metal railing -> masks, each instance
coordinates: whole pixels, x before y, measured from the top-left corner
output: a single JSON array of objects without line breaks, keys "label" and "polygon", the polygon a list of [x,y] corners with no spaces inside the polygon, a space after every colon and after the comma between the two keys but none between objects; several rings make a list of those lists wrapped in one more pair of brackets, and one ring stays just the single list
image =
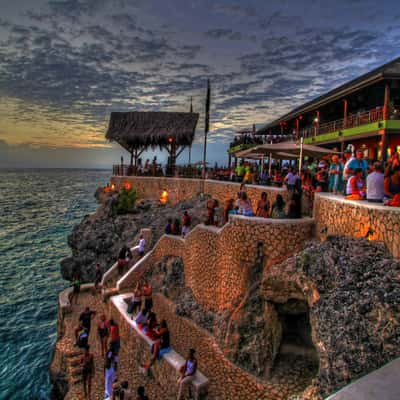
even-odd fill
[{"label": "metal railing", "polygon": [[383,120],[383,108],[379,107],[365,112],[359,112],[355,114],[349,114],[346,119],[344,118],[324,123],[318,126],[308,127],[300,130],[301,135],[306,138],[322,134],[329,133],[345,129],[353,128],[359,126],[381,121]]}]

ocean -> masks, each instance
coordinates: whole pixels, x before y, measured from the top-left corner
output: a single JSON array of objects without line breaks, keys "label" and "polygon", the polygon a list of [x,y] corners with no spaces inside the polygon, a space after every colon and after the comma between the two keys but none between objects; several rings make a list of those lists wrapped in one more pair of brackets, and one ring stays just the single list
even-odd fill
[{"label": "ocean", "polygon": [[94,212],[97,206],[94,194],[97,187],[106,185],[111,171],[89,170],[41,169],[43,170],[0,170],[0,400],[48,399],[51,388],[48,371],[56,336],[57,300],[59,291],[67,286],[67,282],[61,278],[59,261],[71,253],[67,243],[67,237],[75,224],[79,223],[84,215]]}]

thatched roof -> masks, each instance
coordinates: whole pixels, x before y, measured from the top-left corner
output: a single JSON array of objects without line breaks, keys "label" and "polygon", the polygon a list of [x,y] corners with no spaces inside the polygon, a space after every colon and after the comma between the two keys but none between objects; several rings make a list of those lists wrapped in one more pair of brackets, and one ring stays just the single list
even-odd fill
[{"label": "thatched roof", "polygon": [[162,146],[166,145],[170,143],[170,138],[173,138],[177,146],[186,146],[192,144],[199,115],[198,113],[176,112],[112,112],[110,118],[109,127],[105,137],[109,140],[117,142],[129,151],[133,148],[142,148]]}]

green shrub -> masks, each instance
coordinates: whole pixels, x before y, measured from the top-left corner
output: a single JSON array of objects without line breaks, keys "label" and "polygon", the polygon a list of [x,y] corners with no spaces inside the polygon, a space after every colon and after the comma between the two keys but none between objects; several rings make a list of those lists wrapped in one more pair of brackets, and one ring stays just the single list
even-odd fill
[{"label": "green shrub", "polygon": [[135,203],[138,197],[135,189],[126,190],[124,187],[120,192],[117,199],[116,203],[113,206],[113,213],[118,215],[130,213],[134,212],[135,208]]}]

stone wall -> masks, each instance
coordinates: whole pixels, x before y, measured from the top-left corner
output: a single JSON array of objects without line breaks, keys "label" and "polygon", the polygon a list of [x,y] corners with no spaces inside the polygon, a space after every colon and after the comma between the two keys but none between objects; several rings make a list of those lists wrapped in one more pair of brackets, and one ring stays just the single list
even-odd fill
[{"label": "stone wall", "polygon": [[[210,380],[209,393],[209,399],[249,399],[282,400],[287,398],[291,392],[291,387],[284,382],[280,383],[261,383],[255,377],[236,366],[225,358],[224,354],[219,348],[214,338],[207,332],[196,325],[188,319],[177,316],[175,312],[175,304],[160,294],[154,294],[154,307],[158,320],[166,319],[170,330],[172,348],[182,356],[185,357],[191,347],[195,349],[199,369]],[[110,301],[110,313],[120,326],[121,346],[129,351],[133,369],[144,360],[149,360],[149,346],[133,330],[118,311],[116,307]],[[152,372],[158,384],[165,388],[165,398],[176,398],[176,372],[165,362],[160,360],[152,368]]]},{"label": "stone wall", "polygon": [[[158,199],[163,190],[167,190],[169,194],[169,200],[174,203],[189,199],[200,193],[205,193],[210,195],[222,203],[231,198],[236,199],[240,187],[239,183],[220,181],[180,178],[152,177],[131,176],[127,177],[113,176],[110,180],[111,184],[115,184],[117,189],[122,188],[127,182],[138,191],[140,197]],[[286,188],[280,188],[252,185],[246,185],[246,190],[250,198],[255,206],[262,193],[266,191],[271,202],[275,200],[277,194],[281,194],[286,202],[288,195]]]},{"label": "stone wall", "polygon": [[352,201],[344,199],[343,197],[329,194],[316,194],[315,198],[314,213],[314,218],[316,222],[316,236],[321,239],[329,235],[334,235],[352,237],[365,237],[369,236],[370,239],[384,242],[391,253],[396,258],[400,258],[400,208],[384,206],[364,201]]},{"label": "stone wall", "polygon": [[312,237],[314,224],[312,219],[306,218],[299,220],[278,220],[237,216],[231,216],[229,222],[222,228],[198,225],[184,239],[175,236],[165,235],[161,238],[152,251],[145,256],[123,277],[118,281],[117,286],[120,291],[131,290],[133,286],[146,270],[165,256],[181,257],[185,267],[185,285],[191,288],[196,299],[205,309],[215,311],[232,308],[234,304],[244,296],[248,288],[252,266],[254,266],[259,249],[264,253],[267,266],[285,259],[303,248],[305,242]]}]

